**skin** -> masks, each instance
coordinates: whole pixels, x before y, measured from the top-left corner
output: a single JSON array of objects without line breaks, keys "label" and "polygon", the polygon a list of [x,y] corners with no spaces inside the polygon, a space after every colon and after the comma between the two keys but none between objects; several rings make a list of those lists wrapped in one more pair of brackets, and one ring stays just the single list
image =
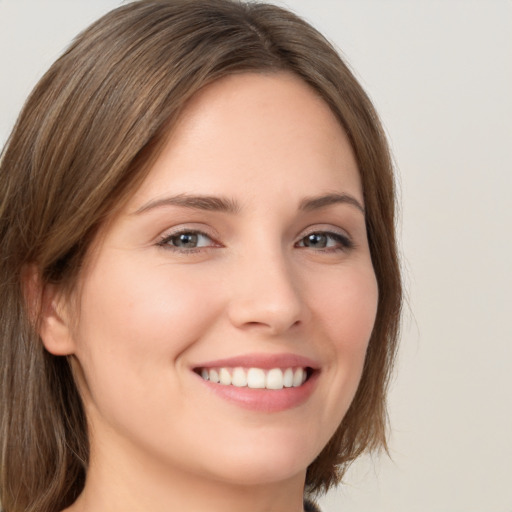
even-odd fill
[{"label": "skin", "polygon": [[[356,392],[376,312],[378,292],[369,252],[363,212],[355,203],[364,204],[359,173],[347,137],[327,105],[302,81],[288,73],[235,75],[206,86],[189,104],[145,181],[117,217],[105,226],[92,247],[77,290],[78,311],[60,297],[59,290],[46,290],[46,311],[41,334],[47,349],[54,354],[71,355],[90,427],[91,457],[85,490],[69,511],[158,511],[177,510],[301,512],[306,469],[334,433]],[[319,365],[313,390],[304,403],[275,412],[247,409],[216,394],[191,370],[201,362],[248,354],[285,354],[305,356]],[[222,197],[238,205],[236,211],[213,211],[165,203],[166,198],[183,194]],[[327,194],[342,194],[353,199],[306,210],[299,209],[302,201]],[[179,248],[178,231],[201,231],[198,248]],[[308,244],[310,234],[318,233],[327,246]],[[350,248],[324,232],[335,232],[351,242]]]}]

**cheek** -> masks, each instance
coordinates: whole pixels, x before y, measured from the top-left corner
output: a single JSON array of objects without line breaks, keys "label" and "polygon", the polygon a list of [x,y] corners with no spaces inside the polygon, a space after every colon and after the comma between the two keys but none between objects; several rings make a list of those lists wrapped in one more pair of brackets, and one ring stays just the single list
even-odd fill
[{"label": "cheek", "polygon": [[323,289],[322,293],[317,292],[315,298],[310,302],[313,304],[315,316],[321,319],[320,324],[326,329],[326,337],[331,341],[332,349],[336,351],[336,357],[351,354],[364,358],[365,351],[374,325],[376,315],[378,299],[378,289],[376,279],[371,265],[365,265],[360,268],[356,267],[348,270],[341,269],[339,276],[332,276],[319,284],[315,289]]},{"label": "cheek", "polygon": [[79,326],[76,333],[77,343],[77,357],[81,364],[87,381],[91,386],[116,389],[119,382],[133,393],[143,393],[146,387],[152,385],[154,379],[173,379],[169,369],[180,354],[196,341],[218,316],[218,306],[213,295],[208,294],[204,290],[215,289],[214,284],[207,281],[187,266],[177,267],[160,262],[149,266],[146,262],[103,257],[88,276],[82,291]]},{"label": "cheek", "polygon": [[[139,346],[144,353],[153,348],[157,349],[159,344],[168,349],[171,344],[179,352],[200,332],[203,325],[215,316],[215,305],[211,297],[204,293],[211,286],[186,266],[182,267],[159,264],[144,267],[144,262],[122,261],[118,260],[115,265],[104,261],[89,278],[82,294],[80,325],[83,326],[82,337],[91,340],[99,337],[108,344],[125,350],[130,345]],[[198,303],[204,306],[198,309]]]},{"label": "cheek", "polygon": [[324,292],[311,297],[311,304],[315,304],[313,312],[318,326],[322,329],[320,338],[324,340],[326,355],[326,388],[327,404],[324,411],[326,424],[330,425],[333,433],[349,406],[357,390],[363,369],[366,352],[375,321],[378,298],[378,289],[374,272],[371,265],[341,269],[339,274],[323,281]]},{"label": "cheek", "polygon": [[374,326],[378,297],[378,288],[371,263],[366,264],[341,266],[335,271],[330,270],[328,275],[317,274],[314,282],[310,282],[307,288],[314,336],[322,346],[323,364],[320,394],[324,399],[315,404],[316,410],[310,415],[308,427],[311,432],[318,432],[315,449],[319,453],[338,428],[354,397],[359,384],[364,364],[367,347]]}]

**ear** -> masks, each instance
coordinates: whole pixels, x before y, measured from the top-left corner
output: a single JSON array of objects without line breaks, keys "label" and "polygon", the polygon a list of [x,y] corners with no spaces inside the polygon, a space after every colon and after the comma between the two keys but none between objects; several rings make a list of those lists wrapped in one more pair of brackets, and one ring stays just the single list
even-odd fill
[{"label": "ear", "polygon": [[75,353],[75,343],[73,338],[71,326],[70,308],[57,284],[43,284],[39,271],[35,266],[31,265],[23,273],[23,284],[25,297],[31,321],[36,328],[45,347],[50,353],[60,356],[69,355]]}]

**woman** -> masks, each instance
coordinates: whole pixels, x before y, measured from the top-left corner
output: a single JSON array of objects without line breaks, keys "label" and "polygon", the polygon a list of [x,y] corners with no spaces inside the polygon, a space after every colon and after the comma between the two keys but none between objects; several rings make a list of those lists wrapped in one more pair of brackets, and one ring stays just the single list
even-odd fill
[{"label": "woman", "polygon": [[5,511],[237,510],[297,512],[314,506],[303,498],[336,485],[348,465],[363,452],[385,448],[385,390],[395,350],[401,295],[394,234],[394,191],[389,153],[378,119],[366,95],[331,46],[305,22],[279,7],[219,0],[141,0],[112,11],[83,32],[40,81],[25,106],[4,151],[1,163],[1,316],[2,411],[1,500]]}]

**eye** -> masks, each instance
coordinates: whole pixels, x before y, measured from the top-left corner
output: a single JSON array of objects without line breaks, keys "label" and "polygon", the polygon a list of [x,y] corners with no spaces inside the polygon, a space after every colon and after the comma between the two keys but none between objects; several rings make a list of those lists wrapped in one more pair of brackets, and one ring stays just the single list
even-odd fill
[{"label": "eye", "polygon": [[207,235],[199,231],[187,230],[189,231],[182,231],[168,235],[158,242],[158,245],[162,247],[179,250],[191,250],[216,246],[215,242]]},{"label": "eye", "polygon": [[347,236],[338,233],[330,232],[325,232],[314,232],[310,233],[301,239],[296,245],[300,247],[323,250],[344,250],[352,248],[353,244]]}]

